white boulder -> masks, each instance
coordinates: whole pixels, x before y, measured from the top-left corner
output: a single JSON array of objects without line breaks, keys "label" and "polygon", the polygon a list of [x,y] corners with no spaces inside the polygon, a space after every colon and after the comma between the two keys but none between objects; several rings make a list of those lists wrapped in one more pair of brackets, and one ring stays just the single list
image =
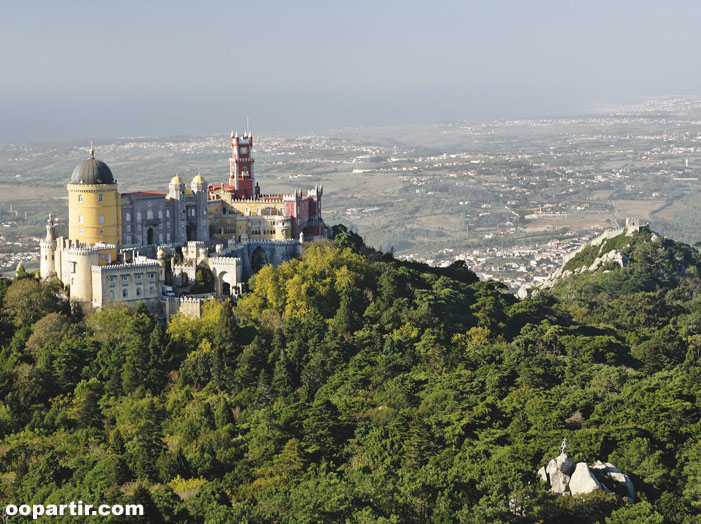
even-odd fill
[{"label": "white boulder", "polygon": [[538,471],[538,475],[541,480],[542,481],[547,482],[548,480],[548,478],[545,467],[541,467]]},{"label": "white boulder", "polygon": [[634,503],[636,493],[632,482],[628,476],[622,473],[616,471],[610,473],[611,478],[626,488],[629,503]]},{"label": "white boulder", "polygon": [[570,477],[575,468],[573,461],[564,453],[561,453],[557,458],[550,461],[547,467],[546,472],[551,484],[551,491],[555,493],[564,493],[568,490],[568,486],[570,482]]},{"label": "white boulder", "polygon": [[576,464],[575,470],[570,479],[569,484],[569,489],[572,495],[592,493],[594,491],[603,489],[590,467],[585,462],[581,462]]}]

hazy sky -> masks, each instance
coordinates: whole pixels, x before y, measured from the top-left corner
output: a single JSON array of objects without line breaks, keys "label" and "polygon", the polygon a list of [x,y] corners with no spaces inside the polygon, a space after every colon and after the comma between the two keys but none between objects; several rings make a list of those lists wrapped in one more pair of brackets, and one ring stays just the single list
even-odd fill
[{"label": "hazy sky", "polygon": [[25,1],[0,0],[0,142],[13,142],[129,136],[194,134],[244,129],[247,114],[255,131],[308,131],[334,127],[576,114],[606,103],[630,102],[649,95],[701,93],[701,70],[698,65],[701,48],[701,1],[590,0],[514,1],[367,0],[271,1]]}]

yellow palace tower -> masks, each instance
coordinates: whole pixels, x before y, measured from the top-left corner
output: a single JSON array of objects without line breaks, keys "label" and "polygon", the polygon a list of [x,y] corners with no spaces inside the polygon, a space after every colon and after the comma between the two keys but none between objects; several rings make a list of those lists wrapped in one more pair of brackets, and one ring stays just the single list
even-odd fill
[{"label": "yellow palace tower", "polygon": [[99,243],[115,245],[119,249],[121,242],[121,207],[117,184],[110,169],[105,163],[94,158],[94,151],[91,147],[88,159],[76,167],[67,186],[69,198],[69,224],[68,239],[87,244],[95,244]]}]

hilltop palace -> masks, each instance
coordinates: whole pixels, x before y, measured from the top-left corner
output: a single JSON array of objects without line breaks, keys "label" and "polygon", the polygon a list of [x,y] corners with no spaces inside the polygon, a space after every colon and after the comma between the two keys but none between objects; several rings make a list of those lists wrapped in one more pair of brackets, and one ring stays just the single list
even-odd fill
[{"label": "hilltop palace", "polygon": [[262,194],[254,177],[253,138],[248,132],[241,137],[232,133],[230,142],[232,151],[228,184],[210,184],[199,174],[187,185],[180,176],[173,176],[166,193],[154,190],[119,194],[117,182],[107,164],[94,158],[94,149],[90,149],[89,158],[76,167],[67,185],[69,216],[67,236],[59,236],[54,219],[50,216],[46,227],[47,235],[40,245],[40,272],[42,279],[57,277],[68,292],[72,305],[78,306],[85,312],[119,303],[134,305],[141,300],[151,309],[169,316],[179,309],[197,315],[202,297],[188,295],[199,268],[208,268],[214,276],[214,291],[208,297],[238,296],[246,280],[265,264],[279,264],[301,254],[302,241],[329,235],[321,216],[322,186],[317,186],[307,192],[273,195]]}]

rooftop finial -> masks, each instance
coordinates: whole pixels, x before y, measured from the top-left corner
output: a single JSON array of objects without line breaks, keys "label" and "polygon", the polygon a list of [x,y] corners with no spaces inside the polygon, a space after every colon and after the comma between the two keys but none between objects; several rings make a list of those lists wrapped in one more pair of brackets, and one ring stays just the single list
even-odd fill
[{"label": "rooftop finial", "polygon": [[94,154],[93,141],[91,140],[89,153],[89,157],[92,159],[94,159]]}]

